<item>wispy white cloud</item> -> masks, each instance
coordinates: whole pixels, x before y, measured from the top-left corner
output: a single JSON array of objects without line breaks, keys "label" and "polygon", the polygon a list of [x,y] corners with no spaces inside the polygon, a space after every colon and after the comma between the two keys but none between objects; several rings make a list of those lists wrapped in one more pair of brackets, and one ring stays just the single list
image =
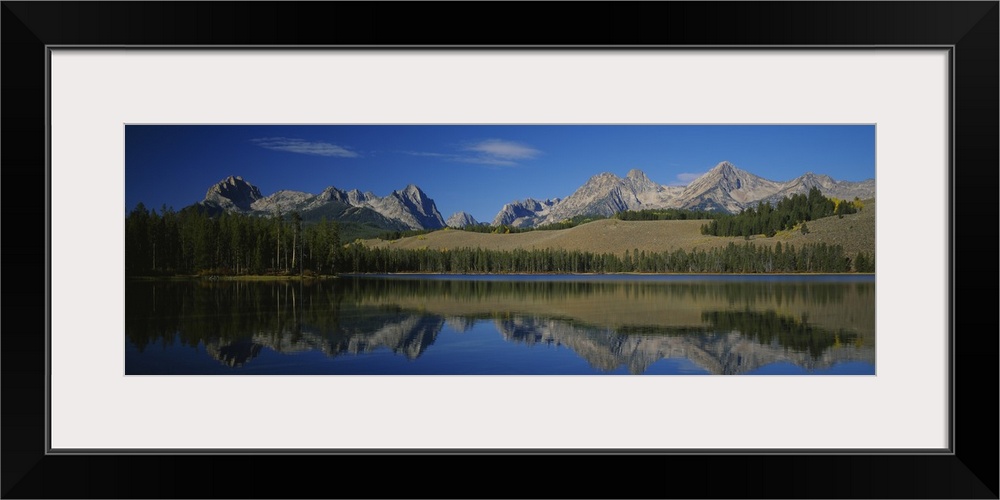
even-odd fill
[{"label": "wispy white cloud", "polygon": [[487,156],[459,156],[454,160],[464,163],[498,166],[515,166],[518,164],[516,161],[493,157]]},{"label": "wispy white cloud", "polygon": [[498,139],[489,139],[461,145],[454,153],[423,152],[409,151],[406,154],[428,157],[436,157],[455,162],[496,166],[517,166],[520,161],[532,159],[540,155],[541,151],[520,143]]},{"label": "wispy white cloud", "polygon": [[677,180],[686,184],[700,177],[706,173],[702,172],[700,173],[681,173],[676,176]]},{"label": "wispy white cloud", "polygon": [[360,156],[359,154],[344,147],[334,144],[326,142],[312,142],[301,139],[280,137],[256,138],[252,142],[261,147],[270,150],[281,151],[318,156],[351,158]]},{"label": "wispy white cloud", "polygon": [[471,144],[462,149],[466,151],[471,151],[489,159],[505,161],[512,161],[530,159],[534,158],[540,154],[540,151],[525,145],[519,143],[497,139],[490,139]]},{"label": "wispy white cloud", "polygon": [[702,176],[705,172],[699,173],[680,173],[675,176],[675,180],[669,183],[668,185],[675,186],[686,186],[696,179]]}]

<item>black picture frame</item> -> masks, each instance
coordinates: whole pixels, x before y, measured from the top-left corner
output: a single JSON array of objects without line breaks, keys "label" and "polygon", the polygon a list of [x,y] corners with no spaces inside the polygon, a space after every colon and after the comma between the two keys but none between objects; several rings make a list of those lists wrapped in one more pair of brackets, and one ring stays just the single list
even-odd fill
[{"label": "black picture frame", "polygon": [[[887,498],[998,498],[997,433],[997,319],[992,313],[978,318],[967,312],[971,297],[996,297],[996,260],[996,239],[992,232],[970,226],[992,220],[997,207],[998,133],[999,2],[722,2],[558,3],[546,10],[536,3],[112,2],[2,2],[2,114],[5,228],[4,261],[17,273],[4,294],[2,349],[2,494],[4,498],[173,497],[270,497],[275,498],[330,497],[524,497]],[[911,47],[952,46],[953,116],[951,247],[952,452],[943,454],[789,454],[593,455],[365,454],[356,456],[213,454],[53,455],[46,453],[47,265],[47,46],[248,46],[415,45],[429,46],[666,46]],[[330,471],[330,476],[301,480],[304,466]],[[572,478],[556,472],[569,468]]]}]

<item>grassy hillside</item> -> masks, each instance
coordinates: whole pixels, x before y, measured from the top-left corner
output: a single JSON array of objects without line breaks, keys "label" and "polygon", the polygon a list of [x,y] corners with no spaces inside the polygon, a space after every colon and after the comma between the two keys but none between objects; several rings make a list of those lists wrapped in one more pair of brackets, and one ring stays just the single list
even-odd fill
[{"label": "grassy hillside", "polygon": [[[375,239],[365,240],[367,246],[409,249],[435,249],[480,248],[504,251],[519,249],[564,249],[623,255],[628,250],[660,252],[678,249],[690,250],[724,247],[731,242],[742,243],[746,241],[743,237],[720,237],[701,235],[700,227],[708,221],[700,220],[657,221],[623,221],[615,219],[607,219],[588,223],[565,230],[537,231],[514,234],[485,234],[446,229],[423,235],[388,241]],[[874,200],[867,200],[861,212],[840,217],[835,216],[808,222],[809,234],[802,234],[799,229],[783,231],[770,238],[759,235],[750,239],[756,245],[792,244],[798,246],[805,243],[824,243],[842,246],[846,254],[852,256],[860,251],[875,254],[876,205]]]}]

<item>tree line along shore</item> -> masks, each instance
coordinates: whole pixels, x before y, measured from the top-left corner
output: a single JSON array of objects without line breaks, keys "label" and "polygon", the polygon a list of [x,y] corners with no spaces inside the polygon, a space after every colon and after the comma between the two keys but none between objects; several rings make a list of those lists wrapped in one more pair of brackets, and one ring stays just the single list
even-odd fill
[{"label": "tree line along shore", "polygon": [[191,208],[176,212],[165,207],[158,212],[139,204],[125,218],[125,273],[133,277],[201,276],[252,279],[329,276],[344,273],[870,273],[874,272],[874,200],[843,201],[822,197],[818,192],[786,198],[773,207],[768,203],[735,215],[677,210],[622,212],[610,218],[582,217],[566,222],[563,227],[532,231],[502,227],[446,228],[365,240],[351,238],[339,222],[328,220],[305,224],[296,212],[265,217],[228,213],[213,217]]}]

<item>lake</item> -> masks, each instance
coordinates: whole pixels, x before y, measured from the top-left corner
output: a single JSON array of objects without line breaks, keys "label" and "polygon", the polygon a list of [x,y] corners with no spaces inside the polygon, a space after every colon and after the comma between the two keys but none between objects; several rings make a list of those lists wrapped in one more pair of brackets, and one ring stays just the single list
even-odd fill
[{"label": "lake", "polygon": [[875,375],[875,277],[870,275],[601,275],[597,276],[451,275],[364,275],[312,281],[130,281],[125,284],[125,375],[612,375]]}]

